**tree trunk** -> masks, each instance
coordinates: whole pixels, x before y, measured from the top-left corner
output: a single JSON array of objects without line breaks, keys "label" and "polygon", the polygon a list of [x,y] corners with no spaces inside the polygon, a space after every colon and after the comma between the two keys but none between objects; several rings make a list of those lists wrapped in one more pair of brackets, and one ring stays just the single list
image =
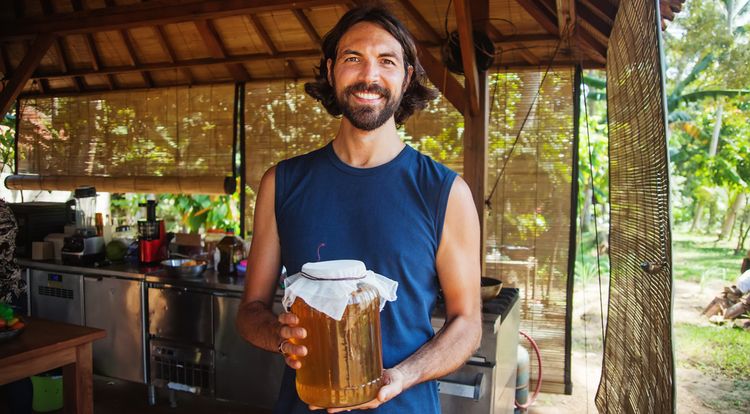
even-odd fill
[{"label": "tree trunk", "polygon": [[716,112],[716,119],[712,133],[712,137],[709,150],[709,158],[713,158],[717,153],[719,137],[722,124],[723,112],[723,101],[719,100]]},{"label": "tree trunk", "polygon": [[696,207],[692,224],[691,225],[689,232],[692,233],[695,231],[699,224],[702,213],[703,213],[704,203],[702,200],[699,200]]},{"label": "tree trunk", "polygon": [[722,240],[727,239],[725,240],[731,239],[734,226],[737,217],[739,213],[744,207],[746,198],[744,192],[739,192],[735,197],[733,202],[728,210],[722,225],[722,230],[719,239]]},{"label": "tree trunk", "polygon": [[583,203],[581,215],[581,232],[584,233],[588,232],[591,222],[591,209],[593,198],[593,190],[587,182],[585,186],[583,198]]}]

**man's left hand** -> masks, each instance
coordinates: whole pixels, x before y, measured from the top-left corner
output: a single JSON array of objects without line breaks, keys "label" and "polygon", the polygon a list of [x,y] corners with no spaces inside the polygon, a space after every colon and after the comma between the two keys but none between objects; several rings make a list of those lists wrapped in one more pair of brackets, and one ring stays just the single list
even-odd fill
[{"label": "man's left hand", "polygon": [[[404,384],[404,374],[397,368],[388,369],[383,371],[383,385],[380,389],[376,398],[366,403],[355,406],[336,408],[330,408],[326,411],[329,413],[335,413],[356,410],[372,409],[376,408],[400,394],[403,390]],[[321,409],[321,407],[309,406],[310,410],[316,410]]]}]

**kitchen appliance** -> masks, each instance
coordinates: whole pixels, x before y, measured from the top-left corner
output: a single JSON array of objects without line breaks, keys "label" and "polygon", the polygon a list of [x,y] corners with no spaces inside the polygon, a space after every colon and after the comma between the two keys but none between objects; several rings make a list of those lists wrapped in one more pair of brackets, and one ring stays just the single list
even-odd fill
[{"label": "kitchen appliance", "polygon": [[71,274],[32,269],[29,278],[30,312],[31,316],[79,325],[84,325],[84,301],[83,274]]},{"label": "kitchen appliance", "polygon": [[[453,373],[438,379],[438,385],[442,412],[446,414],[512,414],[514,409],[517,357],[520,317],[519,292],[517,288],[503,288],[497,297],[484,302],[482,308],[482,337],[479,348],[475,353],[463,366]],[[440,329],[444,323],[444,308],[439,303],[432,319],[433,328]]]},{"label": "kitchen appliance", "polygon": [[96,189],[93,187],[80,187],[75,189],[74,194],[76,203],[75,218],[75,233],[71,236],[65,238],[61,254],[62,263],[69,264],[78,265],[82,264],[87,265],[103,262],[105,257],[104,250],[104,240],[102,236],[97,234],[95,218],[96,210]]},{"label": "kitchen appliance", "polygon": [[36,241],[42,241],[48,233],[62,233],[66,224],[74,220],[73,212],[71,208],[75,203],[74,199],[67,203],[40,202],[10,203],[8,205],[13,213],[18,226],[18,231],[16,237],[16,257],[27,258],[31,257],[32,247],[32,243]]},{"label": "kitchen appliance", "polygon": [[156,206],[157,204],[155,200],[149,200],[144,204],[139,205],[146,208],[146,219],[138,220],[139,254],[140,263],[147,264],[157,263],[167,259],[168,254],[167,249],[167,238],[164,221],[156,218]]}]

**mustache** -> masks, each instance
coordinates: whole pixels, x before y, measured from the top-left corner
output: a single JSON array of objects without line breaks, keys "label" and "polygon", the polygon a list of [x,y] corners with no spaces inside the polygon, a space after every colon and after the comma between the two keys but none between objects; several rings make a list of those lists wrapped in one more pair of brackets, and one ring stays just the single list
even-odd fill
[{"label": "mustache", "polygon": [[379,94],[386,98],[390,98],[390,91],[386,88],[377,84],[371,84],[369,85],[363,82],[361,82],[349,86],[345,88],[345,93],[350,94],[359,92],[370,93],[374,93]]}]

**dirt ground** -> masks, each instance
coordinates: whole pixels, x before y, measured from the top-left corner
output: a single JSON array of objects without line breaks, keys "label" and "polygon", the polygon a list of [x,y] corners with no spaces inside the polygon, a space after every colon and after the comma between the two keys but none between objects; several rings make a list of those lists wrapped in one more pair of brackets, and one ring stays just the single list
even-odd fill
[{"label": "dirt ground", "polygon": [[[599,383],[601,368],[601,316],[597,284],[588,284],[584,290],[582,286],[576,286],[576,292],[574,297],[572,371],[573,395],[540,394],[536,402],[527,412],[534,414],[571,413],[597,413],[594,400]],[[739,387],[732,381],[726,378],[708,376],[696,369],[687,367],[680,363],[680,354],[678,346],[675,350],[676,360],[677,412],[687,414],[721,413],[736,414],[745,414],[750,412],[750,393],[749,384]],[[673,322],[708,323],[700,314],[703,308],[724,286],[723,282],[717,280],[708,282],[701,286],[696,283],[675,280],[674,305]],[[606,294],[608,287],[603,285],[602,290]],[[605,313],[607,304],[603,303]]]}]

